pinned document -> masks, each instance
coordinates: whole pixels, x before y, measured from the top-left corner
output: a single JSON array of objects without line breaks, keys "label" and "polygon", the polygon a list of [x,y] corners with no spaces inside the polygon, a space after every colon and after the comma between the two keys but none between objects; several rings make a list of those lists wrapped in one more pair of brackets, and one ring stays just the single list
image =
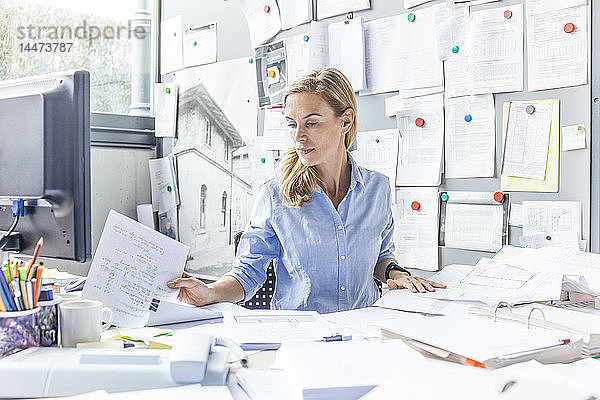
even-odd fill
[{"label": "pinned document", "polygon": [[313,17],[313,13],[312,0],[278,0],[280,10],[281,24],[281,29],[286,30],[302,24],[311,21]]},{"label": "pinned document", "polygon": [[578,239],[581,238],[582,226],[582,203],[571,201],[523,201],[523,235],[530,235],[542,233],[547,234],[571,231],[576,232]]},{"label": "pinned document", "polygon": [[217,25],[215,21],[211,23],[186,29],[183,34],[183,61],[184,67],[188,67],[193,66],[216,62],[217,60]]},{"label": "pinned document", "polygon": [[328,28],[329,54],[329,66],[338,69],[344,73],[350,82],[355,92],[365,88],[365,59],[364,48],[365,48],[362,17],[359,17],[344,21],[330,24]]},{"label": "pinned document", "polygon": [[397,159],[398,161],[398,142],[399,138],[397,129],[383,130],[363,132],[359,132],[356,139],[357,150],[353,154],[357,162],[361,165],[367,168],[381,173],[387,176],[389,180],[392,199],[395,190]]},{"label": "pinned document", "polygon": [[260,107],[267,105],[275,105],[283,103],[283,92],[287,86],[287,67],[284,41],[282,40],[277,42],[266,44],[255,49],[255,56],[252,61],[256,69],[256,77],[259,102]]},{"label": "pinned document", "polygon": [[161,32],[161,41],[160,45],[161,53],[160,65],[161,69],[161,74],[166,74],[182,68],[183,66],[183,39],[182,16],[180,15],[162,21],[160,26]]},{"label": "pinned document", "polygon": [[286,150],[291,147],[293,147],[293,143],[290,134],[290,129],[288,126],[283,114],[283,106],[272,106],[265,108],[264,114],[264,130],[263,134],[264,138],[264,150]]},{"label": "pinned document", "polygon": [[281,23],[279,9],[275,0],[265,0],[261,1],[249,0],[240,0],[241,6],[247,22],[250,35],[251,46],[255,49],[260,45],[277,34],[281,29]]},{"label": "pinned document", "polygon": [[445,93],[446,99],[450,98],[469,95],[473,93],[472,76],[471,72],[472,68],[469,57],[463,54],[457,57],[451,57],[444,61],[444,73]]},{"label": "pinned document", "polygon": [[587,6],[585,0],[568,1],[548,0],[527,0],[526,5],[527,9],[528,73],[528,89],[532,91],[586,84],[588,80]]},{"label": "pinned document", "polygon": [[149,160],[150,177],[152,198],[153,210],[162,213],[169,211],[179,204],[179,194],[175,172],[174,157],[170,155],[163,158]]},{"label": "pinned document", "polygon": [[178,90],[178,85],[175,83],[154,83],[154,101],[153,106],[155,121],[155,137],[175,137],[177,116]]},{"label": "pinned document", "polygon": [[311,35],[309,31],[308,33],[292,36],[284,39],[286,56],[287,78],[288,85],[292,83],[302,75],[308,71],[309,71],[309,57],[311,46]]},{"label": "pinned document", "polygon": [[436,271],[439,267],[438,235],[439,223],[439,196],[437,188],[399,188],[396,192],[396,205],[393,209],[395,226],[394,235],[395,253],[398,264],[425,270]]},{"label": "pinned document", "polygon": [[469,54],[468,42],[469,38],[469,11],[468,7],[451,8],[446,4],[442,3],[434,6],[435,37],[436,41],[438,57],[443,60],[453,57],[457,57]]},{"label": "pinned document", "polygon": [[523,91],[523,4],[514,5],[471,12],[470,35],[469,43],[471,47],[470,60],[472,66],[473,94],[478,94]]},{"label": "pinned document", "polygon": [[317,18],[320,20],[337,15],[344,14],[350,12],[362,10],[370,8],[370,0],[317,0]]},{"label": "pinned document", "polygon": [[265,149],[264,144],[264,137],[257,137],[255,141],[255,145],[248,147],[248,154],[250,165],[251,182],[254,194],[258,193],[260,185],[270,179],[274,178],[274,159],[273,152]]},{"label": "pinned document", "polygon": [[586,149],[586,134],[585,128],[583,124],[579,124],[577,125],[567,126],[562,128],[562,150],[565,151],[581,149]]},{"label": "pinned document", "polygon": [[577,233],[574,231],[565,231],[567,232],[544,233],[528,235],[520,237],[521,247],[536,249],[547,247],[555,247],[575,250],[579,250],[579,242]]}]

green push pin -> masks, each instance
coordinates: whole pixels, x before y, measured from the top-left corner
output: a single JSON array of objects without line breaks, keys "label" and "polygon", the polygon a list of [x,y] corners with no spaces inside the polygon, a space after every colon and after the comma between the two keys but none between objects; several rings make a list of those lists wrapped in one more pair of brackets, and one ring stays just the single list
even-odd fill
[{"label": "green push pin", "polygon": [[251,58],[247,61],[249,61],[249,63],[253,63],[253,58]]},{"label": "green push pin", "polygon": [[265,163],[266,161],[264,157],[263,157],[260,159],[261,163]]},{"label": "green push pin", "polygon": [[453,46],[451,50],[454,54],[458,53],[459,49],[459,47],[455,45],[456,46]]},{"label": "green push pin", "polygon": [[197,45],[197,41],[194,41],[193,44],[195,47]]},{"label": "green push pin", "polygon": [[169,87],[166,87],[165,90],[166,93],[170,93],[171,92]]},{"label": "green push pin", "polygon": [[414,22],[416,18],[415,14],[413,13],[409,13],[407,17],[408,21],[410,22]]},{"label": "green push pin", "polygon": [[447,201],[449,197],[447,193],[442,193],[441,196],[441,200],[445,202]]},{"label": "green push pin", "polygon": [[172,188],[169,184],[166,189],[167,189],[168,192],[171,192],[172,190]]}]

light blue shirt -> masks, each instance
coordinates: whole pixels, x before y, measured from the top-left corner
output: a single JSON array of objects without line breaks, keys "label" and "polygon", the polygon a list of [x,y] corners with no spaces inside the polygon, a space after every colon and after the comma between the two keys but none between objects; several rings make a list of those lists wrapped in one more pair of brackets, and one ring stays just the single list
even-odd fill
[{"label": "light blue shirt", "polygon": [[393,229],[394,225],[391,208],[389,179],[383,174],[360,167],[348,154],[352,167],[351,182],[347,194],[336,209],[329,198],[319,186],[312,194],[310,203],[304,203],[300,209],[283,205],[279,187],[274,178],[261,186],[248,224],[241,238],[233,268],[227,275],[235,277],[241,284],[245,292],[245,300],[250,299],[266,280],[266,269],[271,259],[275,259],[276,287],[270,308],[277,309],[312,310],[322,313],[341,311],[370,306],[379,298],[379,292],[373,277],[375,265],[382,259],[394,257]]}]

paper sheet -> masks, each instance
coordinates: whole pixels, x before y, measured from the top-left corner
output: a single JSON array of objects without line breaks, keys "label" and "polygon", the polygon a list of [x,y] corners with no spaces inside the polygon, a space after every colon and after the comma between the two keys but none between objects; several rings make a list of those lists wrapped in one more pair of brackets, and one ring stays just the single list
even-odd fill
[{"label": "paper sheet", "polygon": [[255,145],[248,147],[248,154],[250,165],[251,183],[254,194],[258,193],[258,189],[260,185],[270,179],[274,178],[274,157],[272,151],[265,150],[264,143],[264,137],[261,136],[256,138]]},{"label": "paper sheet", "polygon": [[469,95],[473,92],[471,67],[468,56],[462,55],[458,57],[452,57],[444,61],[444,71],[445,93],[446,98],[456,97]]},{"label": "paper sheet", "polygon": [[469,41],[469,9],[465,7],[452,8],[447,6],[447,4],[442,3],[434,6],[435,37],[438,57],[444,60],[453,57],[458,57],[469,54],[468,39]]},{"label": "paper sheet", "polygon": [[338,69],[345,74],[352,86],[355,92],[359,91],[365,88],[365,57],[364,50],[365,46],[362,17],[357,17],[350,20],[330,24],[328,28],[329,54],[329,66]]},{"label": "paper sheet", "polygon": [[152,229],[155,229],[155,225],[154,216],[152,208],[152,204],[140,204],[136,206],[137,217],[137,221]]},{"label": "paper sheet", "polygon": [[[545,100],[552,104],[552,119],[550,133],[548,157],[546,165],[545,178],[540,180],[525,178],[512,177],[504,175],[501,176],[501,189],[504,191],[520,191],[543,192],[558,192],[559,170],[559,143],[560,139],[559,130],[559,118],[560,104],[558,99],[554,100]],[[503,110],[503,137],[505,137],[507,126],[510,103],[504,103]]]},{"label": "paper sheet", "polygon": [[287,86],[287,70],[286,55],[284,41],[280,41],[268,43],[255,49],[254,63],[256,70],[256,78],[259,102],[259,106],[274,105],[283,103],[283,93]]},{"label": "paper sheet", "polygon": [[323,68],[329,66],[329,42],[328,23],[312,21],[309,36],[309,55],[308,68],[309,70]]},{"label": "paper sheet", "polygon": [[[399,314],[397,310],[379,307],[366,307],[347,311],[324,314],[323,317],[328,321],[348,329],[360,332],[366,338],[380,338],[380,328],[374,324],[393,318]],[[428,300],[431,303],[436,301]],[[358,338],[353,337],[353,341]],[[397,291],[389,291],[388,294],[392,292]]]},{"label": "paper sheet", "polygon": [[523,211],[522,204],[512,203],[510,204],[509,225],[512,226],[519,227],[523,228]]},{"label": "paper sheet", "polygon": [[530,235],[538,233],[550,233],[570,231],[576,232],[579,238],[581,238],[582,226],[582,203],[575,201],[523,201],[523,235]]},{"label": "paper sheet", "polygon": [[[437,188],[399,188],[396,192],[396,205],[393,209],[395,226],[394,233],[395,254],[400,266],[435,271],[439,268],[438,246],[439,212],[439,197]],[[417,210],[413,210],[413,206],[419,206]]]},{"label": "paper sheet", "polygon": [[562,150],[565,151],[581,149],[586,149],[586,137],[585,128],[583,124],[579,124],[577,125],[567,126],[562,128]]},{"label": "paper sheet", "polygon": [[567,231],[565,232],[556,232],[551,234],[545,233],[523,236],[519,239],[522,247],[537,249],[545,247],[552,247],[565,248],[575,250],[579,250],[579,242],[577,233],[574,231]]},{"label": "paper sheet", "polygon": [[445,114],[446,118],[445,137],[445,178],[493,177],[495,168],[495,113],[493,95],[481,95],[446,99]]},{"label": "paper sheet", "polygon": [[[417,98],[402,100],[397,111],[397,122],[400,135],[396,186],[438,186],[441,181],[441,173],[443,154],[444,119],[443,114],[443,95],[438,94]],[[416,122],[418,118],[424,119],[423,127],[417,127]]]},{"label": "paper sheet", "polygon": [[177,116],[178,90],[178,85],[175,83],[154,83],[154,101],[153,105],[155,121],[155,137],[175,137]]},{"label": "paper sheet", "polygon": [[281,24],[281,29],[285,30],[302,24],[312,20],[313,15],[312,0],[278,0],[280,10]]},{"label": "paper sheet", "polygon": [[446,206],[445,229],[445,246],[451,248],[455,248],[493,252],[499,251],[502,246],[503,220],[503,209],[501,205],[474,204],[462,204],[448,203]]},{"label": "paper sheet", "polygon": [[291,385],[285,371],[276,369],[262,370],[252,368],[241,368],[236,371],[235,375],[238,383],[251,400],[288,400],[290,395]]},{"label": "paper sheet", "polygon": [[[442,85],[440,86],[431,87],[425,88],[415,89],[399,90],[398,95],[392,96],[385,99],[385,117],[396,117],[396,111],[399,109],[403,99],[411,98],[416,97],[421,97],[444,92],[444,86]],[[358,94],[370,94],[368,93],[362,92]]]},{"label": "paper sheet", "polygon": [[113,311],[113,324],[122,327],[142,327],[147,323],[149,308],[152,298],[174,300],[179,290],[167,288],[166,283],[170,280],[180,277],[184,269],[189,247],[180,243],[129,218],[111,210],[108,217],[88,274],[87,280],[82,294],[82,298],[99,300]]},{"label": "paper sheet", "polygon": [[280,106],[265,107],[264,114],[264,146],[265,150],[286,150],[290,147],[294,147],[290,134],[290,129],[287,125],[287,122],[283,115],[283,108]]},{"label": "paper sheet", "polygon": [[305,34],[296,35],[284,39],[286,55],[287,81],[288,85],[294,82],[298,78],[309,70],[309,58],[311,43],[310,31]]},{"label": "paper sheet", "polygon": [[357,11],[371,8],[370,7],[370,0],[317,0],[317,18],[320,20],[337,15],[344,14],[351,11]]},{"label": "paper sheet", "polygon": [[[585,0],[573,1],[543,0],[527,0],[527,36],[528,50],[527,54],[528,64],[528,90],[532,91],[586,84],[588,79],[587,8]],[[569,23],[574,25],[574,31],[567,33],[565,28]],[[566,6],[578,5],[571,8],[561,8]]]},{"label": "paper sheet", "polygon": [[182,26],[182,16],[180,15],[162,21],[160,26],[161,32],[161,41],[160,45],[161,51],[161,61],[160,59],[161,74],[166,74],[182,68],[183,66],[183,49]]},{"label": "paper sheet", "polygon": [[[468,315],[468,307],[477,306],[485,306],[485,303],[477,301],[454,301],[439,299],[429,298],[421,296],[422,293],[414,293],[408,290],[390,290],[374,303],[374,307],[382,307],[388,309],[427,314],[456,315]],[[443,291],[444,289],[435,289]]]},{"label": "paper sheet", "polygon": [[[517,4],[478,11],[471,13],[470,34],[471,57],[473,86],[473,94],[478,94],[523,91],[523,4]],[[506,10],[512,12],[511,18],[505,18],[504,14]]]},{"label": "paper sheet", "polygon": [[395,190],[397,159],[398,161],[398,142],[399,138],[397,129],[381,130],[375,131],[359,132],[356,139],[357,150],[353,154],[357,162],[364,167],[381,173],[389,177],[391,194],[394,194]]},{"label": "paper sheet", "polygon": [[179,204],[179,196],[175,171],[173,155],[162,158],[149,160],[150,178],[153,210],[163,213],[175,207]]},{"label": "paper sheet", "polygon": [[263,43],[277,34],[281,28],[281,23],[279,9],[275,0],[266,0],[262,1],[248,0],[239,0],[248,25],[251,44],[252,48],[256,48]]},{"label": "paper sheet", "polygon": [[183,36],[183,61],[184,67],[188,67],[193,66],[216,62],[217,60],[217,26],[215,22],[204,25],[190,28],[184,31]]},{"label": "paper sheet", "polygon": [[[508,125],[504,145],[502,171],[502,175],[540,180],[544,180],[547,167],[551,124],[552,120],[552,104],[547,102],[511,102],[508,119]],[[530,115],[527,111],[531,106],[536,110]]]}]

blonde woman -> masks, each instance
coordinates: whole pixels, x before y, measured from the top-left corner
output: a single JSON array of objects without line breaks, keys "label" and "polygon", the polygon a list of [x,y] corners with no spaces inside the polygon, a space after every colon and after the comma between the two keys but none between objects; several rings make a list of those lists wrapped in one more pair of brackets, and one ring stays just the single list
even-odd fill
[{"label": "blonde woman", "polygon": [[180,289],[179,299],[197,306],[219,302],[239,302],[251,298],[264,282],[269,262],[275,259],[276,285],[271,308],[280,309],[314,310],[322,313],[340,311],[369,306],[377,300],[379,292],[374,278],[387,284],[392,289],[408,289],[414,292],[434,291],[445,286],[425,279],[410,276],[409,272],[399,266],[394,258],[393,229],[389,181],[384,175],[358,166],[347,151],[357,136],[356,99],[350,83],[340,71],[326,67],[309,73],[290,85],[284,97],[284,111],[294,146],[287,151],[278,167],[276,180],[270,180],[261,186],[250,220],[241,238],[232,270],[216,282],[208,285],[188,276],[169,282],[168,287]]}]

